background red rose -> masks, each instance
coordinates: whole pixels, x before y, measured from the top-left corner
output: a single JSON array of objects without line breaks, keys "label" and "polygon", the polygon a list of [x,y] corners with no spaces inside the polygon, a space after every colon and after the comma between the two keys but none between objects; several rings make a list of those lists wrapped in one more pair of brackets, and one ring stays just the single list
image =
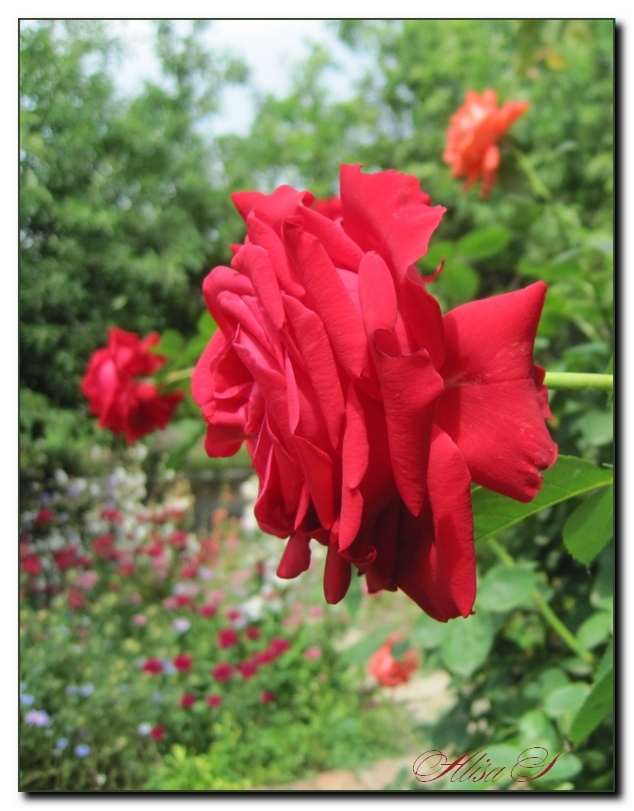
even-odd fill
[{"label": "background red rose", "polygon": [[211,456],[231,456],[245,440],[261,485],[254,513],[263,531],[289,539],[277,572],[282,577],[295,577],[309,566],[311,537],[328,546],[324,585],[327,602],[339,602],[349,586],[352,563],[366,577],[369,591],[402,589],[430,615],[440,620],[471,613],[475,596],[475,559],[470,489],[472,481],[523,501],[539,492],[541,471],[555,462],[556,449],[543,423],[548,411],[540,370],[532,362],[532,348],[545,294],[545,284],[457,308],[444,317],[415,267],[445,210],[431,202],[414,177],[389,171],[367,176],[356,166],[341,166],[342,221],[333,221],[312,210],[313,196],[284,185],[270,195],[244,192],[232,196],[247,225],[248,236],[229,267],[215,267],[204,283],[205,302],[219,327],[196,367],[191,388],[208,424],[205,448]]},{"label": "background red rose", "polygon": [[167,425],[172,418],[177,405],[184,397],[184,392],[175,392],[165,395],[160,395],[154,385],[135,378],[151,375],[165,363],[165,357],[150,353],[149,348],[159,342],[159,334],[153,333],[141,342],[138,335],[113,327],[109,331],[107,347],[96,351],[91,357],[82,385],[82,391],[89,400],[91,413],[99,417],[99,427],[110,429],[114,434],[123,434],[128,444],[132,444],[142,436]]}]

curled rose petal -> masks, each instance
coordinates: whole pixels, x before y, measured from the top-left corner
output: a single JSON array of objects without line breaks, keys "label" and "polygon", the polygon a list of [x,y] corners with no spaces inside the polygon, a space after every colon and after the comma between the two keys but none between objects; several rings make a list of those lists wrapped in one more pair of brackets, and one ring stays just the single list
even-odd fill
[{"label": "curled rose petal", "polygon": [[[225,455],[245,441],[261,485],[254,512],[261,529],[287,541],[277,572],[281,578],[296,577],[309,567],[311,539],[328,547],[323,581],[326,601],[333,604],[345,597],[353,572],[366,577],[368,592],[402,589],[429,615],[441,621],[470,614],[475,600],[475,559],[470,487],[474,481],[521,499],[531,498],[541,486],[540,472],[553,463],[557,451],[543,423],[549,414],[542,370],[533,361],[532,348],[545,290],[544,285],[460,307],[444,316],[415,267],[445,209],[432,203],[415,178],[392,171],[365,175],[359,166],[341,167],[341,196],[331,215],[308,194],[285,186],[270,195],[243,192],[233,198],[248,227],[244,245],[236,250],[231,268],[215,267],[203,285],[207,305],[219,328],[196,366],[192,391],[208,425],[207,448],[210,455]],[[497,159],[493,149],[487,157],[489,171]]]}]

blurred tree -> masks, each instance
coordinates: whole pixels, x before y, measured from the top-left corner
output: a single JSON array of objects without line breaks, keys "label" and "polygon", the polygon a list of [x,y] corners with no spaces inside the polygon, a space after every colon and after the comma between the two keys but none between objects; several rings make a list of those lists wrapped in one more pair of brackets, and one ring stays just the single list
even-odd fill
[{"label": "blurred tree", "polygon": [[107,26],[100,21],[38,22],[21,29],[20,220],[20,385],[46,395],[55,406],[72,406],[82,401],[78,386],[90,352],[106,342],[106,328],[113,324],[142,333],[173,327],[192,335],[202,308],[200,282],[211,265],[229,259],[228,244],[240,237],[241,225],[232,208],[217,151],[201,131],[208,118],[218,110],[220,90],[227,84],[246,81],[246,66],[227,55],[209,53],[200,38],[206,24],[197,20],[183,36],[166,20],[156,25],[156,50],[163,74],[158,82],[147,82],[135,99],[118,98],[112,77],[112,66],[121,53],[120,45],[109,36]]}]

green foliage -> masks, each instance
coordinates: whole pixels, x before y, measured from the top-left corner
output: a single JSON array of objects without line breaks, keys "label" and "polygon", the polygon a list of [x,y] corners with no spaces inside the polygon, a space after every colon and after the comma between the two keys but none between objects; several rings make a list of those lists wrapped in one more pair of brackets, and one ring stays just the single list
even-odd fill
[{"label": "green foliage", "polygon": [[543,474],[544,483],[538,495],[530,502],[523,504],[481,488],[474,489],[473,502],[476,541],[482,541],[518,523],[533,514],[588,491],[601,487],[606,487],[612,483],[613,477],[612,471],[608,469],[599,469],[579,458],[560,456],[554,466]]},{"label": "green foliage", "polygon": [[41,22],[22,26],[20,52],[21,95],[20,154],[20,384],[47,396],[58,407],[71,407],[80,403],[79,383],[90,353],[105,343],[107,327],[114,325],[143,334],[172,327],[190,336],[203,305],[200,290],[203,277],[211,266],[227,260],[227,245],[241,233],[240,221],[232,209],[225,178],[219,173],[214,147],[200,135],[200,124],[218,109],[219,93],[227,83],[245,80],[244,68],[226,55],[209,53],[200,42],[200,22],[180,41],[168,20],[158,24],[157,51],[163,73],[159,84],[147,83],[139,95],[129,100],[116,97],[111,68],[119,48],[106,34],[106,25],[97,21]]}]

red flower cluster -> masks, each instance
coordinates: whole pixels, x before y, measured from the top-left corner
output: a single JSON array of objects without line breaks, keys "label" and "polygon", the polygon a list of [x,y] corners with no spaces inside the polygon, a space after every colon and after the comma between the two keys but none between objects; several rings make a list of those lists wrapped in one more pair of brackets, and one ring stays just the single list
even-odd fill
[{"label": "red flower cluster", "polygon": [[230,647],[233,645],[238,643],[238,636],[234,629],[223,629],[218,632],[218,643],[220,648],[225,649]]},{"label": "red flower cluster", "polygon": [[182,708],[188,708],[192,706],[196,701],[196,697],[191,693],[185,693],[180,699],[179,703]]},{"label": "red flower cluster", "polygon": [[50,509],[46,508],[41,508],[35,516],[33,520],[34,525],[37,526],[46,524],[51,523],[54,519],[54,513]]},{"label": "red flower cluster", "polygon": [[155,740],[161,740],[165,736],[166,732],[166,728],[163,726],[157,726],[152,729],[150,733],[151,737]]},{"label": "red flower cluster", "polygon": [[35,577],[40,575],[41,571],[40,557],[34,553],[27,553],[20,556],[20,568],[27,573]]},{"label": "red flower cluster", "polygon": [[217,613],[218,609],[216,605],[207,604],[202,606],[199,610],[200,615],[207,618],[212,617]]},{"label": "red flower cluster", "polygon": [[110,429],[114,434],[124,434],[127,444],[132,444],[142,436],[167,425],[172,418],[178,404],[184,396],[183,391],[161,396],[154,385],[136,378],[152,375],[165,363],[165,357],[149,352],[150,347],[160,342],[158,334],[154,333],[142,341],[136,333],[129,333],[117,328],[110,328],[107,347],[96,351],[90,359],[85,377],[82,382],[82,391],[89,400],[91,413],[99,417],[99,427]]},{"label": "red flower cluster", "polygon": [[212,668],[211,673],[218,683],[223,683],[230,679],[234,672],[234,668],[230,664],[224,663],[220,663]]},{"label": "red flower cluster", "polygon": [[145,661],[142,667],[142,671],[157,675],[163,673],[163,663],[158,659],[154,658],[150,658]]},{"label": "red flower cluster", "polygon": [[528,102],[506,102],[501,108],[497,108],[497,94],[489,88],[481,96],[473,91],[467,91],[464,105],[451,117],[451,124],[447,132],[447,143],[443,158],[452,168],[452,176],[456,178],[466,176],[465,190],[469,189],[479,178],[483,179],[481,197],[486,198],[496,180],[496,172],[500,162],[500,153],[497,142],[503,134],[529,107]]},{"label": "red flower cluster", "polygon": [[176,669],[181,671],[186,672],[190,671],[193,663],[193,657],[186,654],[177,654],[173,659],[173,664]]},{"label": "red flower cluster", "polygon": [[404,638],[398,634],[392,634],[371,658],[369,664],[369,672],[378,679],[381,685],[393,687],[401,683],[409,681],[411,674],[417,669],[417,658],[414,650],[406,650],[402,661],[395,659],[391,652],[394,643]]},{"label": "red flower cluster", "polygon": [[328,603],[344,598],[353,566],[365,575],[369,593],[400,588],[431,616],[441,621],[471,614],[476,591],[471,482],[522,501],[530,501],[541,488],[541,471],[552,465],[558,453],[543,420],[550,415],[542,370],[533,363],[533,345],[546,290],[541,282],[519,291],[463,305],[444,316],[415,266],[445,211],[422,192],[416,178],[391,171],[364,175],[358,166],[341,166],[342,220],[334,221],[311,209],[313,195],[283,185],[270,195],[247,192],[232,195],[249,234],[233,258],[232,267],[216,267],[203,285],[207,306],[219,327],[199,361],[192,379],[192,392],[207,422],[206,450],[210,456],[232,456],[245,440],[261,485],[254,512],[262,530],[289,540],[277,571],[280,577],[292,578],[309,568],[311,538],[328,547],[323,586]]},{"label": "red flower cluster", "polygon": [[53,557],[55,564],[60,571],[86,565],[90,565],[91,562],[89,557],[77,555],[77,546],[70,546],[62,549],[53,551]]},{"label": "red flower cluster", "polygon": [[111,559],[113,560],[117,558],[117,552],[115,548],[115,536],[111,533],[107,533],[107,534],[100,536],[93,541],[93,548],[97,557],[104,559]]}]

